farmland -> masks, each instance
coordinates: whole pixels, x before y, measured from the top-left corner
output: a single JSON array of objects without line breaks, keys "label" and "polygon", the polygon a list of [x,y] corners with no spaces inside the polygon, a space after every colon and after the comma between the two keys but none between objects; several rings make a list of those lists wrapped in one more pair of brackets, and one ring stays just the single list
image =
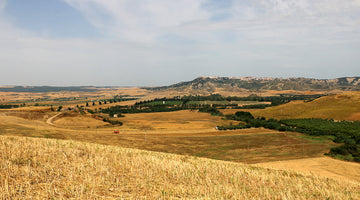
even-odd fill
[{"label": "farmland", "polygon": [[[281,105],[263,109],[239,109],[239,105],[262,104],[267,101],[256,96],[259,101],[254,101],[249,98],[245,101],[232,99],[224,100],[214,98],[224,98],[217,95],[207,97],[195,96],[173,97],[149,99],[151,96],[141,96],[137,93],[133,93],[133,96],[123,94],[121,98],[108,92],[109,96],[104,96],[94,101],[94,93],[87,97],[85,96],[80,99],[69,98],[61,100],[61,104],[56,104],[56,99],[44,101],[40,99],[28,105],[0,110],[0,136],[9,137],[15,136],[75,141],[112,146],[110,147],[137,149],[149,152],[160,152],[183,156],[187,159],[204,158],[258,166],[281,167],[285,169],[300,166],[299,160],[313,159],[318,164],[304,166],[304,173],[314,173],[318,175],[348,181],[359,181],[356,173],[360,166],[356,163],[347,164],[354,172],[347,173],[340,167],[329,170],[328,163],[342,162],[323,156],[331,149],[342,145],[333,142],[331,137],[323,136],[311,136],[296,132],[292,132],[273,130],[261,127],[236,130],[219,131],[215,127],[236,125],[241,123],[224,115],[234,114],[239,111],[250,111],[255,116],[262,112],[269,112],[278,108],[294,104],[294,100],[289,102],[286,98],[294,98],[289,96],[281,97],[269,97],[269,106],[275,102],[282,102]],[[27,163],[26,158],[14,158],[14,163]],[[20,104],[21,101],[8,101],[3,104]],[[213,114],[209,109],[216,109],[220,114]],[[75,191],[61,195],[75,196]],[[319,101],[326,97],[307,102],[310,103]],[[158,194],[140,194],[150,197]],[[177,192],[168,188],[167,191]],[[287,163],[282,165],[276,162]],[[341,166],[347,166],[346,162]],[[60,194],[51,193],[55,196]],[[139,194],[133,191],[132,194]],[[119,134],[114,134],[115,130]]]},{"label": "farmland", "polygon": [[0,199],[31,198],[37,199],[50,198],[67,199],[71,198],[82,199],[110,198],[147,199],[170,199],[174,198],[185,199],[194,199],[198,198],[211,199],[256,199],[260,198],[265,199],[359,199],[359,183],[347,180],[332,179],[285,170],[276,170],[230,162],[220,161],[194,157],[124,148],[106,145],[92,144],[73,141],[64,141],[51,139],[4,136],[0,136],[0,195]]},{"label": "farmland", "polygon": [[[140,149],[173,153],[185,155],[198,156],[240,162],[253,163],[278,160],[301,157],[313,157],[320,156],[333,146],[332,142],[324,139],[320,143],[316,140],[302,138],[297,134],[286,134],[274,131],[261,129],[254,129],[234,131],[219,132],[214,129],[215,125],[230,123],[229,121],[223,120],[219,117],[208,114],[189,111],[177,111],[179,112],[157,113],[129,114],[122,118],[124,125],[119,127],[115,127],[101,121],[90,117],[73,115],[62,117],[53,121],[55,126],[51,126],[42,120],[46,114],[38,112],[38,116],[29,116],[23,113],[12,113],[13,116],[5,116],[11,113],[4,113],[0,118],[2,121],[0,124],[2,135],[20,135],[27,136],[77,140],[95,143],[107,144]],[[120,130],[121,135],[113,135],[113,129]],[[39,120],[34,120],[30,121],[28,117]],[[98,127],[94,127],[97,123]]]},{"label": "farmland", "polygon": [[309,102],[300,101],[296,101],[286,104],[279,106],[256,111],[251,113],[255,116],[262,116],[268,118],[282,119],[297,118],[320,118],[324,119],[347,120],[360,120],[359,116],[360,110],[359,104],[360,102],[360,92],[351,92],[342,94],[325,96]]}]

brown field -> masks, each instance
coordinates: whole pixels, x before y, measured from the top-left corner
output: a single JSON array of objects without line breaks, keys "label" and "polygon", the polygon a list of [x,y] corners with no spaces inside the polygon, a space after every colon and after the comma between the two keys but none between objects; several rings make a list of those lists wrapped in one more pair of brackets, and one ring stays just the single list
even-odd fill
[{"label": "brown field", "polygon": [[320,175],[326,177],[330,177],[342,180],[355,181],[360,182],[360,163],[354,163],[338,160],[328,157],[319,157],[317,158],[311,158],[291,160],[280,161],[261,163],[256,164],[256,166],[268,167],[275,169],[283,169],[312,174]]},{"label": "brown field", "polygon": [[151,113],[129,114],[125,114],[125,117],[118,119],[124,122],[124,126],[123,129],[150,130],[165,130],[169,131],[192,130],[200,130],[198,129],[207,130],[214,130],[216,126],[221,125],[227,125],[230,123],[237,123],[239,122],[232,121],[222,120],[222,117],[212,116],[207,113],[203,113],[196,111],[183,110],[181,111],[161,113]]},{"label": "brown field", "polygon": [[[216,131],[214,127],[218,125],[232,123],[217,116],[212,116],[207,113],[202,113],[195,111],[179,111],[175,112],[152,113],[132,114],[127,114],[123,117],[117,119],[124,122],[125,126],[105,126],[96,128],[88,126],[92,123],[99,125],[104,125],[102,121],[82,115],[70,114],[53,119],[52,123],[49,123],[49,119],[56,115],[56,112],[38,112],[36,117],[26,118],[30,112],[3,112],[3,116],[0,116],[0,134],[12,135],[39,136],[63,139],[69,139],[97,143],[115,145],[127,147],[197,156],[251,163],[276,160],[293,159],[297,157],[315,157],[321,155],[334,145],[326,140],[319,142],[306,138],[301,138],[299,134],[289,133],[286,134],[270,130],[262,129],[250,129],[231,131]],[[115,130],[119,130],[121,134],[117,135],[112,133]],[[82,119],[78,121],[73,119]]]},{"label": "brown field", "polygon": [[73,117],[63,117],[59,119],[54,121],[53,123],[60,126],[75,127],[95,127],[102,126],[110,124],[93,118],[92,117],[80,116],[75,116]]},{"label": "brown field", "polygon": [[[123,121],[129,125],[120,126],[106,126],[98,128],[86,127],[81,127],[85,122],[78,122],[69,120],[69,116],[57,118],[54,121],[55,126],[48,123],[48,120],[43,120],[44,117],[52,118],[45,114],[37,120],[31,120],[20,117],[4,115],[0,117],[0,134],[5,135],[13,135],[67,139],[119,146],[133,148],[156,151],[203,157],[247,163],[253,163],[301,158],[308,158],[321,156],[331,148],[334,144],[326,139],[322,140],[306,137],[300,134],[294,133],[283,133],[259,128],[230,131],[215,131],[214,126],[218,123],[228,123],[219,117],[215,117],[205,113],[186,111],[179,111],[177,112],[134,114],[126,115]],[[60,120],[71,124],[62,124],[56,123]],[[113,134],[113,130],[119,130],[120,134]],[[207,120],[196,122],[200,117]],[[138,121],[144,120],[142,124],[137,124]],[[189,120],[189,122],[183,121],[178,121],[181,120]],[[185,126],[180,129],[181,125]]]},{"label": "brown field", "polygon": [[[317,175],[321,176],[340,179],[344,181],[352,181],[359,182],[360,164],[339,161],[322,156],[331,148],[337,145],[325,138],[307,136],[302,134],[289,132],[280,132],[261,128],[257,128],[229,131],[216,131],[214,126],[240,123],[235,121],[225,120],[221,117],[195,111],[186,110],[173,112],[130,114],[116,119],[124,123],[124,126],[114,126],[93,117],[88,113],[81,114],[77,112],[51,112],[49,106],[33,106],[20,108],[0,110],[0,135],[4,136],[4,143],[10,143],[6,140],[17,141],[24,145],[28,141],[37,141],[42,147],[46,143],[39,140],[14,138],[9,136],[16,136],[37,137],[58,139],[55,143],[65,146],[70,143],[60,140],[72,140],[71,144],[80,144],[79,149],[87,149],[84,155],[93,156],[92,148],[99,148],[112,149],[110,152],[125,151],[121,148],[134,148],[148,151],[125,150],[133,155],[144,154],[151,160],[155,159],[151,155],[165,155],[169,163],[173,159],[198,160],[207,160],[200,157],[236,162],[228,164],[232,166],[245,166],[238,163],[256,164],[277,169],[288,169],[305,173],[304,177],[318,180]],[[30,177],[28,186],[21,185],[23,194],[29,194],[39,198],[46,194],[55,198],[102,198],[101,194],[108,197],[124,197],[187,198],[202,197],[206,199],[240,197],[260,198],[252,193],[257,190],[251,189],[251,194],[243,193],[234,196],[236,190],[240,191],[238,183],[221,186],[223,192],[209,185],[203,189],[195,183],[196,189],[185,194],[183,192],[189,189],[186,185],[192,185],[188,181],[197,181],[184,178],[185,182],[180,182],[167,183],[171,178],[147,179],[133,174],[132,164],[127,170],[121,172],[127,177],[117,175],[110,175],[106,172],[111,180],[118,179],[116,183],[111,182],[89,172],[87,168],[78,168],[90,175],[82,179],[68,171],[57,171],[56,173],[65,173],[72,181],[61,184],[57,182],[58,176],[48,176],[52,181],[35,183]],[[360,91],[338,95],[327,96],[308,103],[300,101],[265,109],[240,109],[252,113],[255,117],[260,116],[279,119],[286,118],[313,117],[355,120],[360,120]],[[333,189],[323,189],[330,192],[309,193],[302,196],[297,192],[291,193],[277,193],[281,190],[261,189],[268,197],[294,199],[301,197],[308,199],[326,198],[335,199],[339,197],[344,199],[358,197],[360,192],[345,193],[339,192],[333,193]],[[137,88],[124,88],[111,91],[106,90],[95,93],[76,93],[77,97],[99,99],[116,95],[124,95],[139,96],[141,100],[162,97],[162,93],[150,92]],[[18,177],[13,182],[0,176],[0,181],[13,189],[22,180],[28,180],[20,178],[25,171],[39,169],[37,165],[31,166],[37,159],[17,156],[7,160],[7,167],[13,169],[20,165],[19,171],[14,172]],[[86,108],[97,109],[117,105],[132,105],[137,101],[127,101],[113,104],[90,106]],[[61,105],[72,107],[85,105],[84,100],[80,100],[61,102]],[[47,94],[54,98],[69,97],[76,94],[71,92]],[[151,168],[159,166],[152,165],[147,172],[139,170],[143,173],[154,174],[148,177],[157,177],[163,174]],[[2,98],[24,98],[28,95],[36,95],[40,98],[42,94],[12,94]],[[118,184],[113,191],[101,193],[101,189],[109,188],[108,183]],[[161,180],[168,185],[180,184],[183,190],[162,186]],[[150,161],[141,156],[138,166],[148,166]],[[119,181],[131,181],[133,185],[126,187],[119,186]],[[224,114],[232,114],[241,110],[232,109],[220,110]],[[200,181],[211,180],[217,182],[222,182],[217,178],[204,176]],[[79,178],[82,189],[75,188],[72,183]],[[73,142],[75,140],[85,142],[109,145],[105,146]],[[142,192],[137,186],[151,190],[151,194]],[[104,186],[100,188],[91,183],[94,179]],[[11,197],[11,193],[0,184],[8,196],[1,197]],[[39,174],[30,174],[34,177],[39,177],[44,173],[40,170]],[[201,189],[214,192],[206,196]],[[78,154],[65,153],[65,155],[72,155],[72,162]],[[69,163],[65,165],[71,170],[75,166]],[[71,150],[60,147],[59,151],[67,152]],[[164,152],[173,154],[158,154],[151,151]],[[186,166],[190,163],[184,162],[186,170],[194,171]],[[84,162],[81,158],[76,161],[77,165]],[[57,102],[46,101],[42,104],[50,104]],[[33,193],[34,188],[43,192]],[[257,169],[261,168],[247,166],[252,170]],[[168,97],[179,95],[168,93]],[[277,175],[279,171],[269,170]],[[116,129],[121,134],[113,134]],[[109,166],[114,167],[114,163],[108,163]],[[215,163],[222,163],[219,161],[208,161]],[[273,90],[266,93],[275,94]],[[112,158],[117,156],[108,154]],[[45,159],[39,156],[38,160]],[[147,182],[144,186],[141,181]],[[115,172],[106,167],[108,171]],[[191,173],[182,171],[178,173]],[[46,191],[39,189],[45,187]],[[298,174],[293,172],[285,173]],[[273,196],[268,192],[273,192]]]},{"label": "brown field", "polygon": [[262,116],[268,118],[282,119],[293,118],[320,118],[342,120],[360,120],[360,92],[350,92],[346,93],[322,97],[313,101],[309,102],[297,101],[292,102],[282,105],[274,107],[270,107],[262,110],[255,110],[251,112],[255,117]]},{"label": "brown field", "polygon": [[360,199],[360,184],[355,182],[343,181],[284,170],[273,170],[236,163],[186,156],[130,149],[71,141],[67,141],[20,137],[0,136],[0,199],[136,199]]},{"label": "brown field", "polygon": [[[247,163],[258,163],[274,161],[282,161],[303,158],[313,158],[320,157],[335,145],[327,139],[314,138],[295,133],[284,133],[258,128],[230,131],[216,131],[214,127],[221,124],[238,123],[224,120],[220,117],[194,111],[184,111],[157,113],[127,114],[117,120],[124,121],[124,126],[110,126],[99,120],[75,113],[57,116],[59,112],[50,112],[49,108],[41,110],[37,106],[33,110],[29,108],[0,112],[0,135],[12,135],[66,139],[126,147],[154,151],[165,152],[193,156]],[[113,130],[120,130],[120,135],[113,134]]]},{"label": "brown field", "polygon": [[[26,103],[26,105],[33,105],[37,103],[41,105],[49,105],[60,106],[58,105],[68,106],[85,105],[86,101],[94,100],[94,101],[113,98],[116,94],[117,95],[136,97],[143,97],[149,94],[148,90],[141,89],[137,87],[129,87],[131,88],[123,87],[113,88],[103,88],[98,91],[90,92],[73,92],[69,91],[55,92],[33,93],[24,93],[4,92],[0,92],[0,103],[5,104],[10,103],[17,104],[22,103]],[[74,99],[75,100],[57,101],[53,99],[64,98]]]}]

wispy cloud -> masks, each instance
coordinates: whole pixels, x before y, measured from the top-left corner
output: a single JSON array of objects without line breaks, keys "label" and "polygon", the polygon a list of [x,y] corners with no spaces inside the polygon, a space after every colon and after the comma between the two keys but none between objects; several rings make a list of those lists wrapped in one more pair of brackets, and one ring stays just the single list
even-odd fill
[{"label": "wispy cloud", "polygon": [[190,0],[174,1],[160,0],[156,1],[124,0],[120,1],[112,0],[107,1],[97,0],[88,0],[84,1],[72,0],[64,0],[70,5],[84,13],[92,23],[106,34],[110,35],[110,36],[128,40],[148,42],[152,41],[158,36],[165,33],[170,29],[178,26],[182,24],[200,20],[204,20],[208,18],[208,13],[201,9],[202,1],[194,1]]},{"label": "wispy cloud", "polygon": [[[360,75],[358,64],[360,60],[360,0],[245,0],[241,1],[235,0],[224,1],[212,0],[180,0],[176,1],[160,0],[62,0],[82,14],[105,37],[87,38],[55,38],[17,27],[4,17],[0,17],[0,65],[2,72],[0,76],[0,84],[87,85],[162,85],[190,79],[200,75],[223,76],[301,76],[325,78]],[[6,10],[7,1],[0,0],[0,15],[2,6]]]},{"label": "wispy cloud", "polygon": [[64,0],[71,5],[85,14],[92,23],[106,34],[121,39],[142,42],[154,42],[158,38],[171,34],[185,37],[189,40],[201,42],[222,40],[228,32],[232,32],[232,37],[241,40],[267,41],[292,42],[297,43],[304,40],[326,40],[330,42],[339,39],[339,32],[343,33],[345,39],[349,33],[351,38],[359,31],[360,9],[359,0],[344,1],[340,0],[321,0],[317,1],[303,0],[282,0],[228,1],[225,5],[220,1],[203,0],[199,1],[186,0],[178,1],[168,1],[164,0],[158,1],[111,0],[107,1],[97,0]]}]

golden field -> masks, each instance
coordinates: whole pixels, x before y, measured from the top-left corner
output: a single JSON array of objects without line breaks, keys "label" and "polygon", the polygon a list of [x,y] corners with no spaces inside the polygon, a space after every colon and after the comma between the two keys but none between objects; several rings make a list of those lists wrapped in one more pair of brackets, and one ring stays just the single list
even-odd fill
[{"label": "golden field", "polygon": [[298,172],[314,174],[333,178],[340,180],[347,180],[360,182],[360,167],[358,163],[354,163],[335,159],[328,157],[322,156],[324,157],[309,158],[290,160],[277,161],[262,163],[255,164],[255,166],[269,167],[271,168],[278,169],[293,170]]},{"label": "golden field", "polygon": [[[325,137],[317,137],[291,132],[282,132],[261,128],[256,128],[228,131],[217,131],[214,126],[236,124],[240,122],[227,120],[220,116],[212,116],[208,113],[186,110],[172,112],[127,114],[123,117],[111,118],[123,122],[123,126],[111,125],[85,111],[51,111],[50,106],[30,106],[14,109],[0,109],[0,199],[41,199],[45,198],[62,199],[102,199],[106,198],[147,199],[326,199],[360,199],[360,164],[341,161],[323,156],[329,149],[338,145]],[[360,91],[322,97],[311,102],[297,101],[271,108],[246,110],[257,116],[280,119],[317,117],[341,120],[360,120]],[[102,99],[116,95],[140,96],[139,100],[128,101],[86,107],[93,110],[116,105],[131,105],[138,101],[158,97],[165,94],[158,92],[151,92],[137,88],[121,88],[116,90],[108,90],[92,93],[81,93],[67,92],[50,94],[51,98],[76,97],[80,99],[62,102],[50,101],[39,101],[39,104],[48,104],[68,106],[85,105],[84,99]],[[20,94],[16,95],[8,93],[4,98],[26,99],[31,95],[38,98],[45,94]],[[220,110],[225,114],[233,114],[239,109]],[[165,95],[171,97],[176,94],[169,93]],[[121,134],[113,134],[116,129]],[[275,93],[269,90],[267,94]]]},{"label": "golden field", "polygon": [[129,114],[125,114],[125,117],[118,119],[124,122],[124,129],[149,130],[169,130],[167,131],[176,130],[206,130],[213,130],[216,126],[221,125],[226,125],[230,123],[239,123],[234,121],[234,122],[223,120],[222,121],[221,117],[213,116],[207,113],[202,113],[197,111],[181,110],[183,111],[152,113]]},{"label": "golden field", "polygon": [[348,120],[360,120],[360,92],[350,92],[334,95],[325,96],[310,102],[299,101],[295,101],[282,105],[274,107],[270,107],[263,110],[258,110],[251,112],[254,116],[262,116],[268,118],[280,119],[295,118],[321,118],[325,119]]},{"label": "golden field", "polygon": [[[155,151],[173,153],[184,155],[196,156],[247,163],[254,163],[301,158],[317,157],[322,155],[336,145],[327,139],[305,137],[301,134],[295,133],[286,133],[261,128],[257,128],[229,131],[218,131],[213,128],[217,125],[231,122],[222,119],[221,117],[195,111],[185,111],[154,113],[128,114],[123,117],[118,119],[124,122],[124,126],[112,126],[108,124],[95,127],[92,124],[95,119],[97,124],[102,124],[102,121],[85,115],[78,114],[71,112],[64,115],[57,112],[0,112],[0,135],[13,135],[33,137],[41,137],[74,140]],[[114,130],[120,131],[120,134],[113,134]],[[68,124],[62,124],[58,122],[66,123]]]},{"label": "golden field", "polygon": [[284,170],[275,170],[235,163],[194,157],[146,151],[72,141],[6,136],[0,136],[0,199],[67,199],[71,198],[82,199],[99,199],[116,198],[139,199],[265,199],[360,199],[360,186],[359,182],[343,181]]}]

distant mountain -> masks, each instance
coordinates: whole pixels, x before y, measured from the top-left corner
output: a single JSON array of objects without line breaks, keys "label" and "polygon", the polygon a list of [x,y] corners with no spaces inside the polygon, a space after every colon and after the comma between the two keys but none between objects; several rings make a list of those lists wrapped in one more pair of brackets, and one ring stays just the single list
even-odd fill
[{"label": "distant mountain", "polygon": [[13,86],[11,87],[0,87],[0,92],[25,92],[34,93],[51,92],[70,91],[74,91],[79,92],[77,91],[88,92],[99,91],[96,88],[87,86],[78,86],[66,87],[62,87],[42,86]]},{"label": "distant mountain", "polygon": [[200,77],[190,81],[186,82],[182,82],[168,86],[145,88],[143,89],[154,90],[165,90],[188,91],[201,91],[214,92],[219,90],[226,91],[233,91],[246,90],[250,91],[259,90],[286,90],[309,91],[329,91],[333,90],[354,91],[360,91],[360,77],[348,77],[332,79],[323,79],[301,78],[268,78],[246,77],[234,78],[236,77]]}]

